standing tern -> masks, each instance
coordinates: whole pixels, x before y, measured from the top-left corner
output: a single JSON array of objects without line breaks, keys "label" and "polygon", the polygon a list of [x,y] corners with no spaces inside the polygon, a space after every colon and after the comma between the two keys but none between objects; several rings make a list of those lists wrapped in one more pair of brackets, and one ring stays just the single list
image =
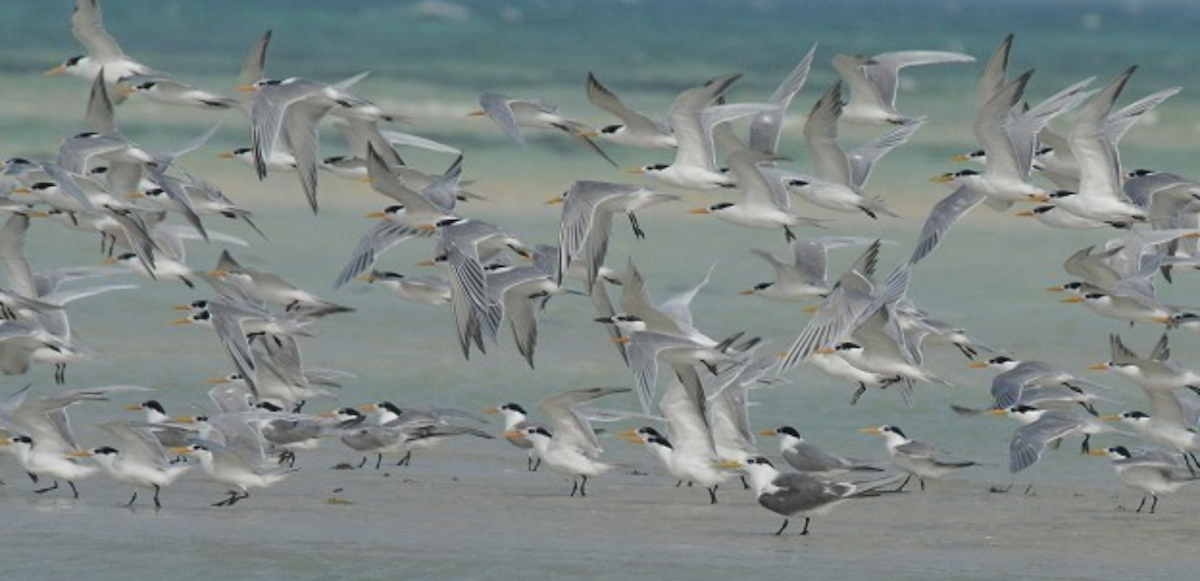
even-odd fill
[{"label": "standing tern", "polygon": [[757,455],[739,463],[722,464],[741,468],[749,476],[751,488],[761,506],[785,517],[783,524],[774,534],[778,536],[787,528],[791,517],[803,516],[806,524],[800,535],[808,535],[811,517],[825,514],[835,506],[851,498],[879,495],[878,489],[897,482],[899,475],[860,482],[831,482],[803,473],[779,473],[767,458]]},{"label": "standing tern", "polygon": [[261,456],[250,458],[244,457],[236,451],[224,445],[208,440],[198,439],[188,446],[169,449],[172,453],[191,456],[197,458],[202,468],[211,479],[230,488],[229,498],[213,503],[213,506],[230,506],[249,497],[249,489],[269,487],[283,480],[296,469],[281,470],[264,466],[264,460]]},{"label": "standing tern", "polygon": [[1159,494],[1172,493],[1187,484],[1200,480],[1197,476],[1158,454],[1151,452],[1134,453],[1124,446],[1113,446],[1104,449],[1092,451],[1093,455],[1108,457],[1112,462],[1113,467],[1123,484],[1142,493],[1143,497],[1135,512],[1142,512],[1148,495],[1153,499],[1148,512],[1153,515],[1156,508]]},{"label": "standing tern", "polygon": [[786,463],[798,471],[825,478],[850,472],[879,472],[883,470],[868,462],[835,455],[815,445],[803,438],[797,429],[791,426],[782,426],[775,429],[762,430],[760,434],[764,436],[775,436],[779,438],[780,452]]},{"label": "standing tern", "polygon": [[[105,422],[99,427],[116,440],[116,447],[107,445],[89,450],[74,452],[72,456],[91,457],[114,480],[142,488],[152,488],[154,492],[153,502],[156,509],[161,509],[160,494],[162,487],[170,486],[181,476],[190,470],[190,465],[170,461],[152,426],[133,422]],[[132,507],[137,498],[136,488],[126,507]]]},{"label": "standing tern", "polygon": [[881,435],[885,438],[885,444],[893,464],[908,475],[897,490],[902,490],[913,476],[917,476],[920,484],[921,490],[925,490],[925,478],[937,479],[963,468],[977,465],[976,462],[956,457],[930,444],[907,437],[899,427],[890,424],[878,427],[859,430],[863,433]]},{"label": "standing tern", "polygon": [[598,476],[610,470],[613,466],[598,459],[602,450],[597,437],[588,420],[578,408],[579,405],[607,395],[628,392],[629,388],[587,388],[567,391],[540,400],[536,405],[548,422],[549,428],[538,426],[527,426],[522,433],[533,445],[539,456],[550,469],[571,476],[573,480],[572,497],[578,492],[581,497],[586,496],[586,484],[589,478]]}]

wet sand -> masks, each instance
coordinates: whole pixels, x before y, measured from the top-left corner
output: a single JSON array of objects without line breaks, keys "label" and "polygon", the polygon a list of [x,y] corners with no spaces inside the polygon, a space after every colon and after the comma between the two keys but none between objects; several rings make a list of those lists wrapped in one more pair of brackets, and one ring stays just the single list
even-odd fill
[{"label": "wet sand", "polygon": [[[160,578],[318,579],[527,579],[545,575],[558,579],[628,579],[652,574],[657,579],[804,578],[976,579],[1183,579],[1195,574],[1195,515],[1200,498],[1187,492],[1161,500],[1157,514],[1134,514],[1138,495],[1119,491],[1114,478],[1089,487],[1035,486],[1033,495],[1022,495],[1025,480],[1003,494],[977,478],[933,481],[923,493],[911,482],[909,491],[849,502],[813,522],[810,536],[799,536],[803,521],[797,518],[782,536],[773,536],[782,519],[760,507],[735,480],[722,487],[719,505],[709,505],[703,489],[677,488],[665,477],[627,466],[589,482],[587,498],[569,498],[570,481],[552,472],[526,473],[523,455],[502,441],[455,442],[415,458],[411,467],[333,471],[334,463],[352,458],[335,443],[301,458],[302,469],[286,481],[227,509],[207,506],[222,497],[222,488],[192,473],[163,493],[164,510],[154,511],[144,490],[135,510],[122,509],[129,489],[99,477],[79,483],[83,498],[69,501],[61,491],[35,496],[24,477],[6,465],[0,503],[10,533],[4,543],[6,579],[63,578],[87,569],[86,579]],[[640,452],[618,451],[615,455],[640,464]],[[25,554],[54,559],[50,564],[17,557]]]}]

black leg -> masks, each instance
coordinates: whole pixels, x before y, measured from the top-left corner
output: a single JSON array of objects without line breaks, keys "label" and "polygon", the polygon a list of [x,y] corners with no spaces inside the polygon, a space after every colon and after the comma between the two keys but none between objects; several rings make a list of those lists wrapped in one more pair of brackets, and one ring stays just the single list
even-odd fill
[{"label": "black leg", "polygon": [[382,455],[381,453],[377,453],[377,460],[375,468],[376,470],[380,469],[382,459]]},{"label": "black leg", "polygon": [[785,240],[790,243],[796,239],[796,236],[788,226],[784,226]]},{"label": "black leg", "polygon": [[744,475],[743,474],[740,478],[744,490],[748,490],[751,488],[750,487]]},{"label": "black leg", "polygon": [[850,400],[850,404],[851,406],[855,405],[860,398],[865,392],[867,388],[864,382],[860,382],[858,387],[852,396]]},{"label": "black leg", "polygon": [[39,482],[39,476],[31,472],[27,472],[27,474],[33,483],[36,484]]},{"label": "black leg", "polygon": [[533,471],[537,471],[540,467],[542,461],[541,456],[537,457],[533,467]]},{"label": "black leg", "polygon": [[579,486],[579,484],[577,480],[573,480],[573,487],[569,497],[574,497],[576,494],[578,490]]},{"label": "black leg", "polygon": [[902,491],[912,478],[912,474],[909,474],[905,479],[900,485],[900,486],[895,489],[894,492],[898,492]]},{"label": "black leg", "polygon": [[774,534],[777,536],[781,535],[784,530],[786,529],[789,524],[790,520],[786,518],[785,519],[782,525]]},{"label": "black leg", "polygon": [[68,480],[67,482],[71,489],[73,496],[73,498],[78,499],[80,495],[74,483],[73,482]]},{"label": "black leg", "polygon": [[154,485],[154,495],[153,500],[156,510],[162,509],[159,497],[160,491],[160,485]]},{"label": "black leg", "polygon": [[58,489],[58,483],[55,479],[52,486],[44,488],[34,490],[34,493],[38,494],[42,494]]},{"label": "black leg", "polygon": [[405,455],[397,464],[397,466],[405,466],[410,465],[411,459],[412,454],[410,449]]},{"label": "black leg", "polygon": [[708,491],[710,498],[710,505],[718,504],[716,493],[717,487],[715,484],[713,487],[705,489]]},{"label": "black leg", "polygon": [[130,508],[132,508],[137,498],[138,494],[136,490],[135,490],[132,495],[130,499],[126,504],[125,507]]},{"label": "black leg", "polygon": [[675,487],[678,488],[682,486],[684,481],[682,480],[677,480]]},{"label": "black leg", "polygon": [[586,485],[588,478],[586,475],[583,475],[579,488],[580,496],[582,497],[586,497]]},{"label": "black leg", "polygon": [[1089,454],[1090,450],[1090,434],[1086,434],[1084,438],[1081,445],[1081,454]]},{"label": "black leg", "polygon": [[921,491],[925,491],[926,486],[923,477],[918,476],[918,480],[920,485],[920,489]]},{"label": "black leg", "polygon": [[1152,494],[1152,501],[1151,506],[1149,510],[1149,514],[1154,514],[1157,506],[1158,498],[1156,494]]},{"label": "black leg", "polygon": [[1136,512],[1140,513],[1142,510],[1145,504],[1146,500],[1146,495],[1143,495],[1142,499],[1137,508],[1135,511]]},{"label": "black leg", "polygon": [[637,239],[641,239],[645,238],[645,233],[640,227],[636,215],[632,213],[627,213],[634,234]]},{"label": "black leg", "polygon": [[805,522],[804,527],[800,535],[805,536],[809,534],[809,529],[810,519],[809,517],[805,517]]}]

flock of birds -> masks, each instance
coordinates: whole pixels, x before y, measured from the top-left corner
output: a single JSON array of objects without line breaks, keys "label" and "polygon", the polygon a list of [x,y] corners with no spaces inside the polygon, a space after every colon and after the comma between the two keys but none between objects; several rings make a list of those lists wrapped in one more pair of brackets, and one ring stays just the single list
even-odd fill
[{"label": "flock of birds", "polygon": [[[785,473],[757,449],[747,406],[754,387],[777,382],[800,365],[854,385],[852,404],[869,389],[890,390],[911,404],[917,383],[947,383],[922,363],[925,346],[953,345],[978,366],[995,369],[991,406],[957,412],[1007,415],[1020,423],[1010,446],[1011,471],[1023,471],[1068,437],[1084,436],[1083,450],[1110,457],[1121,481],[1153,500],[1197,479],[1198,374],[1170,360],[1169,330],[1200,330],[1200,314],[1159,301],[1155,282],[1198,264],[1200,182],[1173,173],[1121,168],[1117,142],[1132,125],[1179,90],[1166,89],[1117,107],[1134,67],[1097,89],[1086,78],[1035,104],[1023,99],[1033,71],[1008,75],[1011,34],[996,48],[980,73],[973,133],[981,149],[960,156],[982,166],[941,176],[954,190],[931,209],[909,258],[880,280],[876,275],[882,240],[858,236],[797,237],[796,229],[819,226],[796,200],[865,221],[896,216],[865,188],[873,166],[916,133],[926,120],[896,110],[898,76],[905,67],[971,63],[969,55],[934,50],[833,58],[840,79],[815,102],[803,125],[812,171],[800,171],[777,151],[786,112],[808,76],[815,46],[764,102],[730,102],[726,94],[741,75],[717,76],[680,93],[661,120],[632,110],[592,74],[586,80],[587,98],[620,122],[595,130],[541,101],[483,92],[479,112],[521,145],[524,131],[557,131],[614,164],[604,147],[674,151],[673,162],[634,169],[652,182],[578,181],[549,202],[563,205],[557,244],[528,244],[503,227],[459,210],[477,197],[462,179],[464,155],[452,146],[384,128],[403,117],[351,92],[364,73],[333,83],[264,74],[269,32],[251,49],[238,77],[239,99],[210,93],[134,61],[105,30],[96,0],[77,0],[70,27],[87,52],[51,70],[90,80],[85,132],[65,138],[55,159],[7,159],[0,178],[7,221],[0,230],[0,263],[8,284],[0,293],[0,370],[19,375],[35,364],[54,364],[61,384],[68,364],[89,355],[71,336],[66,310],[72,302],[133,285],[76,286],[77,281],[121,273],[211,287],[212,296],[179,307],[188,313],[174,323],[212,328],[231,364],[231,374],[214,382],[209,415],[172,416],[153,398],[134,405],[145,417],[102,423],[109,444],[88,449],[77,444],[66,413],[74,405],[148,390],[126,385],[73,389],[34,397],[28,385],[0,403],[1,448],[33,479],[74,484],[100,470],[120,482],[158,494],[195,465],[230,491],[217,505],[231,505],[293,473],[296,454],[331,438],[364,455],[406,454],[453,436],[494,437],[474,414],[451,408],[399,406],[388,401],[313,415],[301,411],[306,400],[327,397],[346,373],[304,366],[300,345],[323,319],[352,310],[297,287],[276,274],[241,264],[227,248],[211,271],[193,270],[185,261],[186,241],[244,247],[246,240],[208,229],[215,219],[238,221],[263,237],[251,213],[180,162],[216,131],[164,151],[149,151],[123,137],[114,119],[121,101],[141,98],[172,106],[242,110],[249,118],[251,146],[230,152],[258,174],[294,172],[312,212],[317,213],[320,170],[368,183],[390,200],[334,281],[335,289],[357,280],[384,285],[404,300],[449,308],[462,355],[485,354],[507,321],[518,352],[533,367],[541,306],[558,293],[586,294],[631,376],[631,387],[572,389],[537,402],[538,418],[511,401],[492,409],[505,418],[504,439],[527,451],[529,471],[543,465],[574,478],[573,495],[585,496],[588,481],[611,470],[592,421],[643,422],[618,436],[644,446],[665,474],[706,488],[714,504],[718,486],[741,475],[762,506],[787,518],[816,516],[851,498],[877,495],[976,465],[886,425],[864,431],[882,436],[897,475],[883,475],[880,465],[821,450],[790,425],[758,433],[778,437]],[[1057,289],[1112,320],[1164,326],[1162,340],[1143,357],[1112,334],[1110,361],[1097,365],[1143,388],[1151,410],[1099,415],[1095,407],[1115,402],[1096,393],[1096,385],[1051,362],[1014,359],[922,308],[906,292],[912,277],[963,215],[980,205],[1005,211],[1017,203],[1031,203],[1025,214],[1053,228],[1118,228],[1104,248],[1082,248],[1063,263],[1073,280]],[[657,303],[633,257],[618,265],[607,256],[616,218],[626,216],[636,238],[645,236],[637,214],[651,207],[685,199],[689,190],[725,190],[728,200],[691,210],[743,227],[781,230],[793,253],[785,258],[752,249],[777,275],[743,293],[782,303],[809,302],[812,316],[785,353],[764,352],[762,338],[741,333],[715,338],[695,327],[689,305],[714,272],[683,292]],[[35,221],[99,234],[110,265],[37,271],[25,257],[25,235]],[[440,276],[415,277],[375,269],[377,259],[400,243],[429,240]],[[426,173],[404,163],[404,148],[422,148],[455,157],[443,173]],[[880,135],[848,150],[837,139],[841,122],[880,125]],[[348,141],[350,155],[321,158],[318,127],[333,124]],[[1129,429],[1153,447],[1114,446],[1090,450],[1090,436]],[[865,249],[836,279],[826,275],[826,252],[846,246]],[[595,408],[597,398],[630,392],[637,396],[638,412]],[[1048,125],[1064,114],[1071,118],[1065,136]]]}]

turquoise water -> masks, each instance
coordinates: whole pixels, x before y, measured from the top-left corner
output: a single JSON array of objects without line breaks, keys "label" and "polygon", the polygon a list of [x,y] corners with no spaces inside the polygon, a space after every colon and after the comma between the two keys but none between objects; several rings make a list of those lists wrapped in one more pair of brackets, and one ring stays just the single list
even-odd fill
[{"label": "turquoise water", "polygon": [[[500,223],[530,242],[554,240],[558,209],[537,204],[579,178],[630,180],[575,144],[552,137],[531,139],[527,150],[507,141],[491,124],[464,119],[480,89],[543,97],[590,123],[609,121],[583,97],[583,79],[590,70],[639,109],[662,111],[678,91],[719,73],[745,73],[731,94],[737,100],[762,99],[815,41],[820,43],[815,66],[790,115],[796,122],[835,77],[828,63],[835,53],[929,49],[962,50],[983,60],[1008,31],[1017,34],[1010,71],[1037,68],[1030,94],[1047,95],[1082,77],[1110,78],[1132,62],[1142,65],[1129,88],[1130,99],[1176,84],[1185,89],[1122,141],[1125,163],[1192,173],[1200,130],[1194,57],[1200,8],[1189,2],[722,2],[183,2],[105,1],[106,25],[129,53],[149,65],[228,94],[243,54],[265,29],[274,29],[268,73],[335,80],[369,69],[360,93],[412,115],[406,130],[462,147],[474,190],[490,198],[463,211]],[[353,285],[335,294],[328,287],[368,221],[360,216],[386,202],[361,185],[322,175],[322,215],[307,214],[292,176],[275,174],[260,184],[245,167],[215,161],[211,155],[250,139],[239,114],[191,112],[131,101],[117,111],[124,133],[150,147],[178,142],[218,121],[224,125],[212,144],[185,162],[256,213],[270,243],[234,224],[216,226],[252,241],[234,255],[358,310],[318,324],[317,337],[304,343],[306,363],[354,371],[341,400],[309,404],[316,409],[387,399],[478,408],[510,399],[528,403],[571,386],[626,384],[630,379],[582,300],[554,299],[543,316],[536,371],[525,367],[505,334],[488,355],[463,362],[452,334],[449,311],[398,303],[380,289]],[[383,523],[365,502],[340,514],[317,504],[326,492],[324,468],[345,455],[334,445],[321,452],[280,491],[259,492],[254,500],[286,512],[285,498],[312,501],[286,519],[246,506],[250,516],[215,516],[202,505],[216,489],[189,482],[171,495],[176,523],[145,525],[113,507],[127,492],[98,478],[88,481],[80,505],[29,501],[23,477],[11,463],[0,464],[4,507],[40,534],[20,545],[29,560],[58,558],[60,547],[36,539],[61,540],[131,558],[111,563],[110,579],[156,563],[143,545],[166,551],[188,542],[189,525],[208,547],[173,564],[216,571],[174,571],[176,577],[340,578],[379,577],[356,567],[385,568],[397,558],[385,548],[392,533],[406,550],[432,553],[400,578],[489,578],[486,560],[447,548],[457,537]],[[1107,333],[1118,331],[1144,352],[1158,331],[1103,320],[1040,289],[1062,281],[1061,261],[1073,250],[1107,239],[1113,232],[1059,232],[981,209],[960,223],[912,281],[912,299],[1016,355],[1052,360],[1077,371],[1107,358]],[[850,455],[881,458],[880,444],[853,431],[891,421],[961,454],[992,464],[962,476],[973,485],[1004,481],[1009,422],[954,417],[946,404],[984,405],[990,373],[967,370],[961,354],[931,349],[928,365],[958,388],[918,386],[917,405],[907,410],[891,394],[868,393],[854,409],[845,404],[852,389],[801,367],[787,376],[792,383],[760,392],[753,416],[759,428],[789,422]],[[767,266],[747,256],[749,246],[784,252],[780,233],[744,230],[683,212],[716,196],[686,192],[687,202],[645,212],[646,241],[633,241],[624,223],[617,223],[609,261],[619,264],[633,254],[658,299],[690,286],[715,261],[714,282],[695,299],[696,324],[714,337],[744,330],[786,348],[808,317],[797,309],[735,294],[770,275]],[[166,328],[171,306],[206,294],[169,282],[139,281],[143,288],[82,301],[72,311],[73,329],[98,359],[70,367],[67,387],[136,382],[160,389],[162,399],[183,410],[203,403],[204,378],[227,373],[225,356],[207,330]],[[926,178],[956,168],[946,157],[968,148],[977,65],[906,71],[900,110],[933,117],[912,142],[882,161],[869,189],[893,205],[903,218],[878,221],[829,214],[824,234],[874,235],[897,243],[884,249],[883,272],[906,255],[928,208],[946,192]],[[88,84],[78,79],[44,78],[39,73],[80,50],[67,29],[70,3],[0,3],[0,155],[50,153],[58,138],[78,131]],[[445,462],[413,477],[426,488],[374,494],[380,502],[460,504],[452,478],[474,479],[482,524],[472,537],[470,520],[424,521],[421,526],[487,544],[506,530],[485,484],[495,477],[522,502],[552,500],[554,477],[518,482],[508,469],[522,457],[502,443],[490,448],[448,443]],[[1021,481],[1100,492],[1091,498],[1053,505],[1069,525],[1110,506],[1104,495],[1118,488],[1106,464],[1069,453],[1070,444],[1038,465]],[[29,251],[36,268],[96,262],[94,238],[36,224]],[[514,546],[582,578],[617,578],[605,564],[561,556],[583,548],[559,530],[548,556],[529,543]],[[589,530],[586,545],[652,566],[658,555],[636,531]],[[677,549],[660,575],[667,579],[727,577],[715,558]],[[914,564],[921,551],[900,559],[899,577],[969,578],[971,559],[950,557],[940,575]],[[794,556],[756,537],[748,547],[770,573],[786,572]],[[380,265],[408,273],[429,253],[427,245],[413,243],[394,250]],[[72,413],[85,443],[99,438],[91,424],[122,412],[94,405]],[[1178,283],[1162,291],[1170,302],[1199,307],[1185,272]],[[1191,366],[1200,346],[1195,336],[1177,335],[1174,357]],[[719,528],[732,516],[685,507],[671,517],[694,516]],[[3,382],[52,390],[49,369]],[[807,166],[797,123],[786,135],[783,150]],[[624,166],[662,159],[660,154],[612,150]],[[220,250],[193,244],[188,261],[207,268]],[[1091,376],[1120,386],[1108,395],[1136,405],[1140,393],[1112,378]],[[642,452],[613,443],[610,451],[618,462],[640,464]],[[686,543],[740,543],[690,531]],[[417,154],[420,168],[440,168],[448,159]],[[840,270],[855,256],[853,249],[836,254],[831,269]],[[858,557],[840,554],[825,566],[833,571]],[[514,552],[499,571],[521,576]],[[903,515],[889,514],[889,526],[918,526]],[[226,522],[243,522],[251,533],[225,533]],[[847,128],[849,141],[872,135],[871,129]],[[295,530],[279,539],[268,536],[276,526]],[[87,546],[80,534],[112,537]],[[506,558],[501,543],[482,554]],[[1088,571],[1094,576],[1119,575],[1119,569]],[[326,152],[341,146],[329,136]]]}]

